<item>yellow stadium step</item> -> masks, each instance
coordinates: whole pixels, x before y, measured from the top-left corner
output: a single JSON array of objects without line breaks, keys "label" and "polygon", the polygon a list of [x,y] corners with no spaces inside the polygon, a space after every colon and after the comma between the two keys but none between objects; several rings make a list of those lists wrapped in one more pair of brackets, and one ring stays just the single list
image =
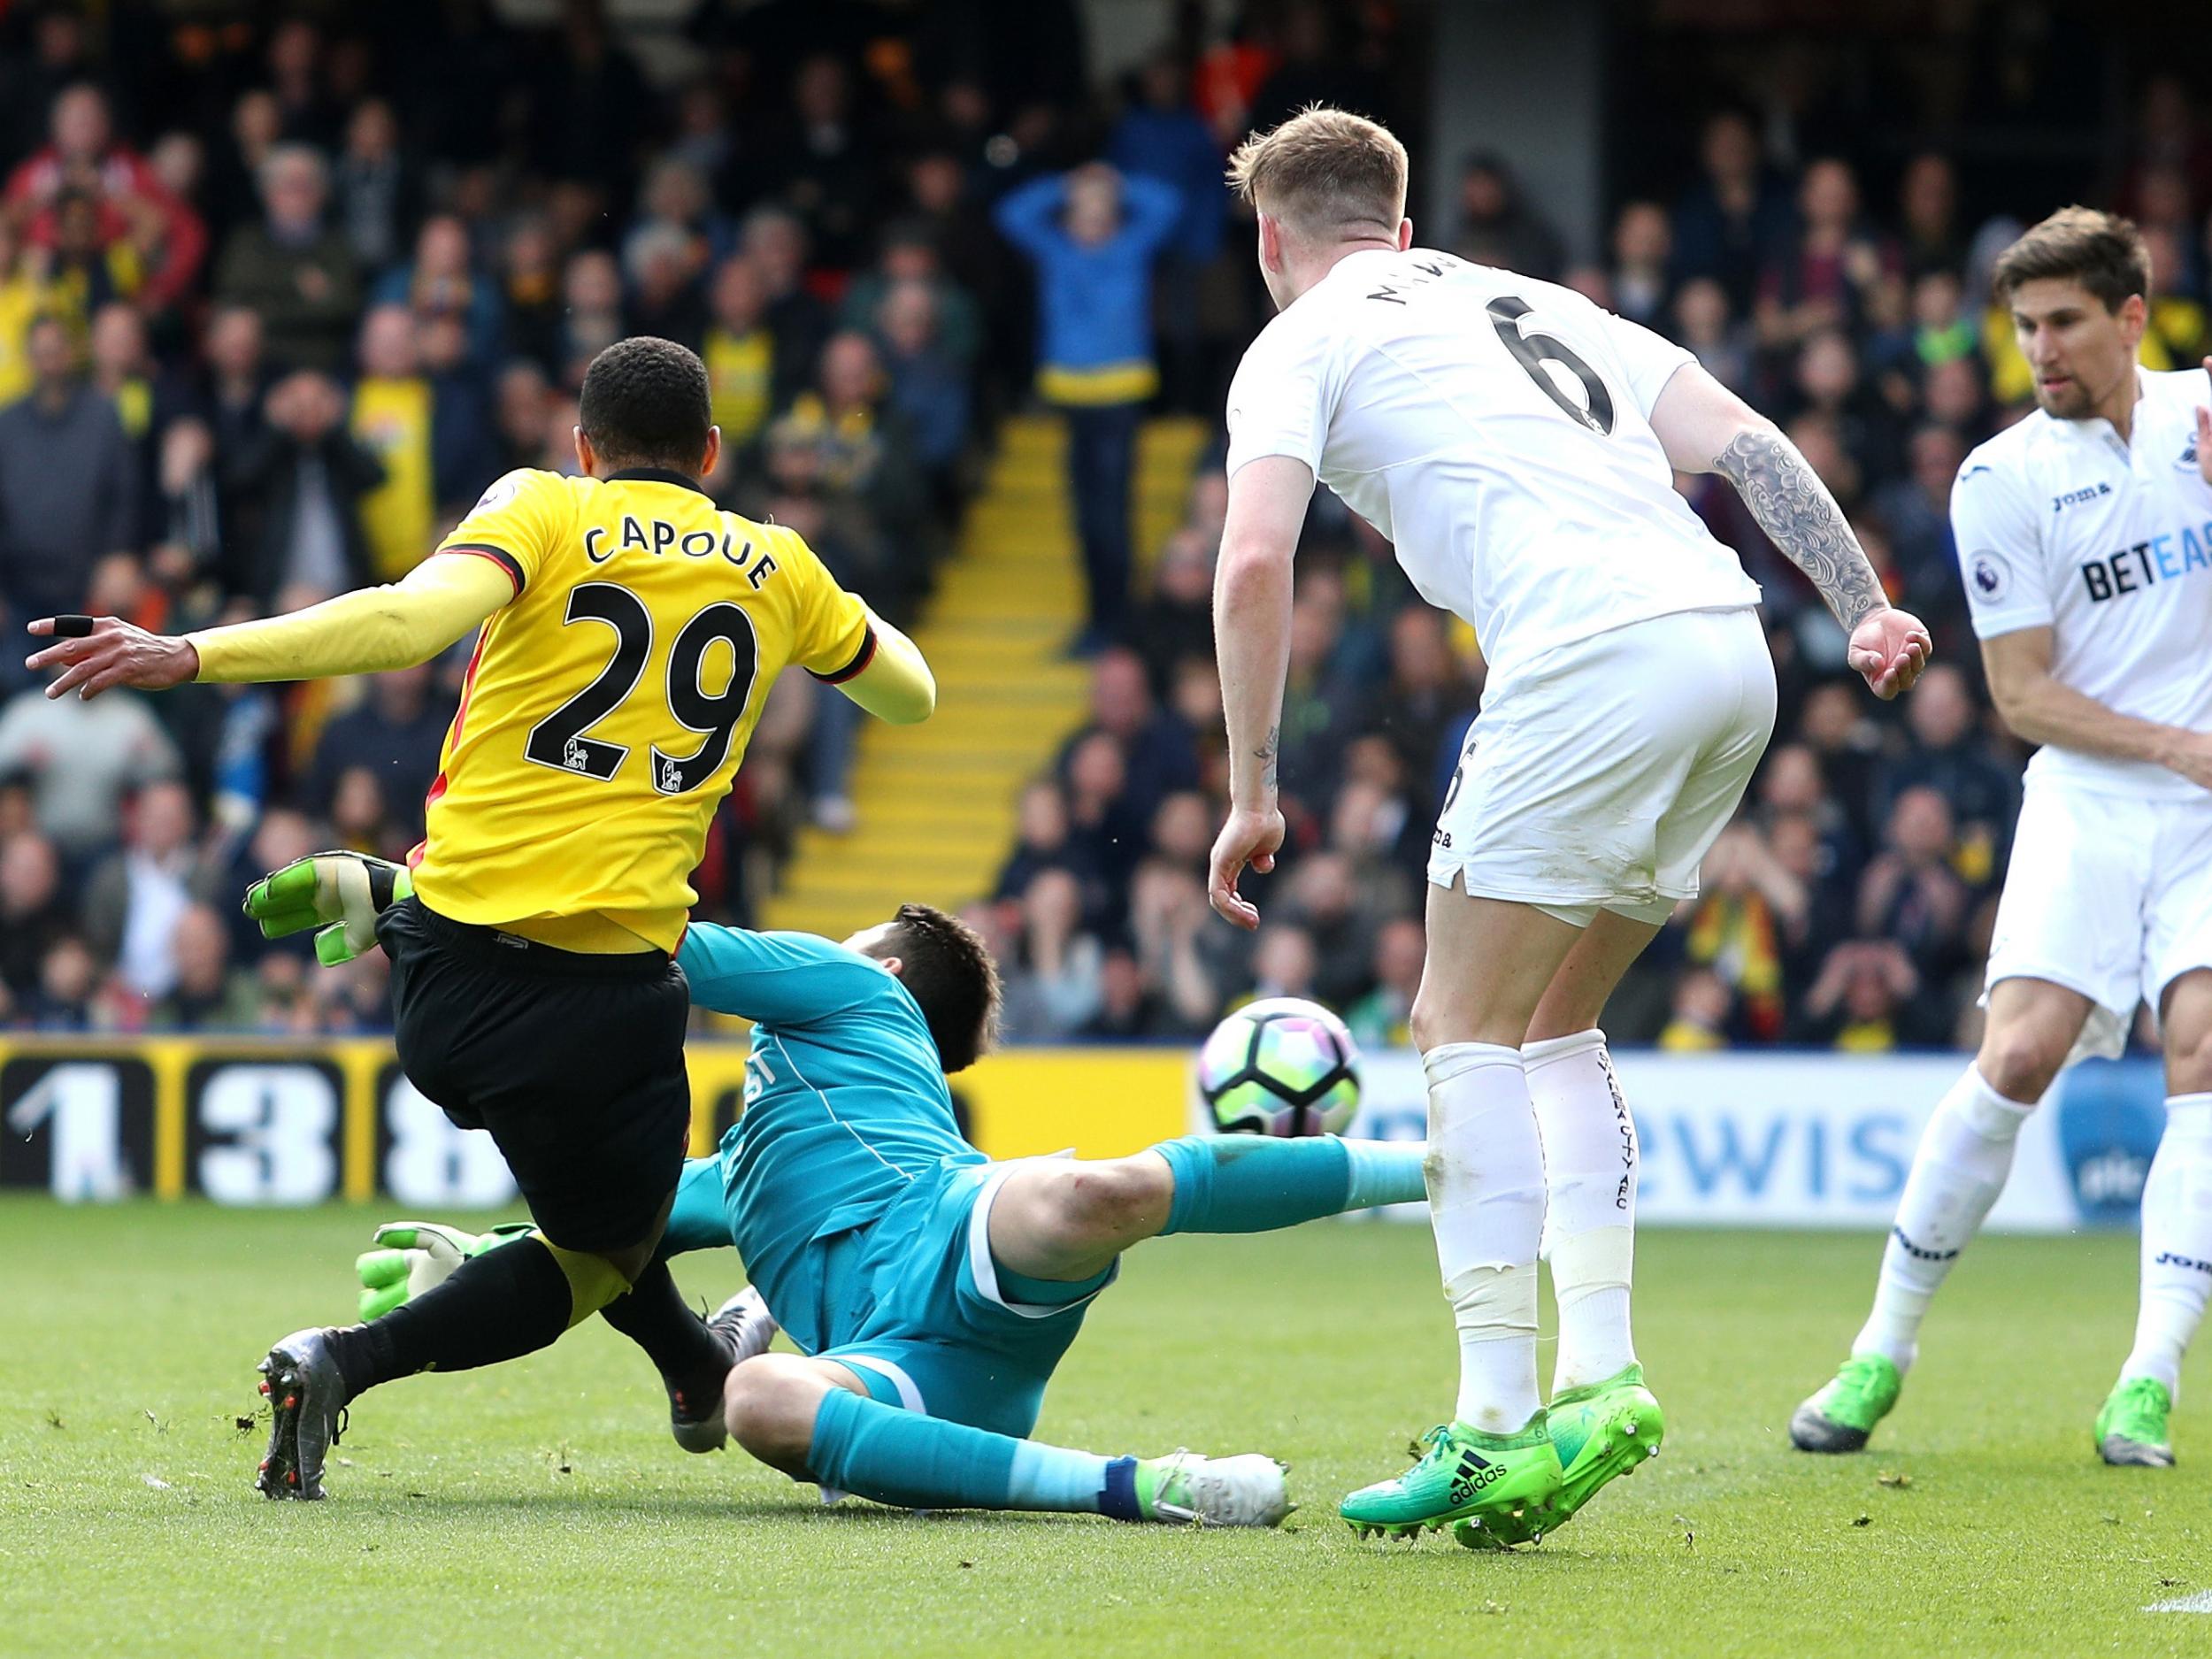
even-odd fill
[{"label": "yellow stadium step", "polygon": [[[1031,416],[1006,423],[990,472],[914,634],[939,683],[939,708],[930,722],[915,728],[864,725],[849,786],[858,823],[849,835],[803,831],[764,919],[770,927],[803,929],[840,938],[887,918],[907,899],[956,908],[987,894],[1014,841],[1018,797],[1025,782],[1047,768],[1086,715],[1089,671],[1059,655],[1081,622],[1085,595],[1065,477],[1065,430],[1056,418]],[[1196,419],[1150,421],[1141,432],[1133,497],[1133,526],[1140,566],[1147,566],[1182,516],[1196,461],[1210,434]]]},{"label": "yellow stadium step", "polygon": [[[995,800],[979,800],[956,791],[933,791],[923,795],[902,791],[872,793],[856,804],[869,825],[895,834],[908,845],[934,844],[940,840],[964,841],[976,836],[988,841],[1001,834],[1009,816],[1004,805]],[[825,858],[834,857],[833,849],[815,848],[812,831],[802,838],[802,849],[810,855],[818,851]],[[824,835],[826,840],[841,841],[847,838]]]},{"label": "yellow stadium step", "polygon": [[976,799],[978,789],[987,793],[994,783],[1010,777],[1018,785],[1050,754],[1041,756],[1036,745],[1016,739],[972,747],[959,738],[948,736],[925,742],[917,735],[916,743],[895,759],[864,757],[863,767],[856,767],[849,792],[855,803],[894,792],[913,795],[958,794]]},{"label": "yellow stadium step", "polygon": [[[788,879],[780,896],[795,902],[812,898],[840,898],[886,894],[902,887],[908,898],[927,899],[951,886],[972,882],[979,891],[987,887],[996,868],[979,877],[973,867],[977,857],[1004,853],[995,838],[972,837],[926,850],[910,848],[902,852],[895,876],[887,882],[882,871],[843,863],[839,856],[848,850],[849,837],[822,837],[839,844],[826,848],[809,841],[794,859],[795,869],[803,859],[809,867]],[[961,902],[976,895],[973,892],[962,892]]]}]

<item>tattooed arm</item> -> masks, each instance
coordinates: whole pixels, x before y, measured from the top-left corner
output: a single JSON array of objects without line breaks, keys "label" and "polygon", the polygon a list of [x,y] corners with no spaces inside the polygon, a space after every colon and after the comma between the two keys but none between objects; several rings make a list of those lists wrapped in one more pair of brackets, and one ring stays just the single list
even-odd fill
[{"label": "tattooed arm", "polygon": [[1787,436],[1764,421],[1738,432],[1708,465],[1729,479],[1756,522],[1778,548],[1808,576],[1847,633],[1888,601],[1834,497]]},{"label": "tattooed arm", "polygon": [[1280,729],[1279,722],[1271,726],[1255,751],[1255,758],[1261,766],[1258,787],[1264,797],[1272,798],[1279,785]]},{"label": "tattooed arm", "polygon": [[1237,889],[1237,879],[1246,866],[1263,873],[1271,869],[1285,828],[1277,801],[1281,707],[1288,658],[1293,559],[1315,479],[1304,462],[1279,455],[1252,459],[1233,473],[1214,592],[1214,623],[1230,762],[1231,811],[1212,850],[1208,896],[1217,912],[1240,927],[1257,927],[1258,911]]},{"label": "tattooed arm", "polygon": [[1755,519],[1783,554],[1806,573],[1849,636],[1848,659],[1878,696],[1893,697],[1916,680],[1929,656],[1929,635],[1917,619],[1892,607],[1837,502],[1791,440],[1700,366],[1689,362],[1672,373],[1653,405],[1649,418],[1673,467],[1682,472],[1717,472],[1728,478]]}]

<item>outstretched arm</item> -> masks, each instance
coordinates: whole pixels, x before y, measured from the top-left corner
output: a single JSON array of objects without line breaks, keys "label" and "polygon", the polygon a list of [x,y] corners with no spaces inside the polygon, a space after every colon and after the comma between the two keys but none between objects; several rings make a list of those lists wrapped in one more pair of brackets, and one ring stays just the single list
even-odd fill
[{"label": "outstretched arm", "polygon": [[1928,634],[1917,618],[1890,607],[1878,580],[1834,497],[1793,442],[1697,364],[1686,364],[1670,379],[1652,409],[1651,422],[1676,471],[1719,473],[1728,478],[1763,532],[1811,581],[1850,638],[1849,661],[1878,695],[1888,699],[1909,687],[1925,665],[1931,648]]},{"label": "outstretched arm", "polygon": [[[62,668],[45,693],[50,699],[74,688],[87,700],[118,685],[161,690],[195,680],[211,682],[288,681],[389,670],[428,661],[514,596],[515,585],[503,565],[470,553],[435,554],[395,585],[356,590],[300,611],[177,637],[154,634],[113,617],[97,618],[88,635],[63,638],[27,659],[31,669]],[[29,625],[33,635],[55,636],[57,618],[42,618]]]},{"label": "outstretched arm", "polygon": [[803,1025],[831,1018],[882,990],[887,975],[879,964],[829,940],[803,933],[764,933],[695,920],[686,932],[676,958],[689,981],[692,1004],[709,1010],[770,1024]]}]

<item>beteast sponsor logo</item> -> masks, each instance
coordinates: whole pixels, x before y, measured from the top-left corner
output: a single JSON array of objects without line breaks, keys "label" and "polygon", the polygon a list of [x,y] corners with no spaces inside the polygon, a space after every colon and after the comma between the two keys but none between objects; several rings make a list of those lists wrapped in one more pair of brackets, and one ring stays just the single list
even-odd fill
[{"label": "beteast sponsor logo", "polygon": [[2212,521],[2200,526],[2185,526],[2177,533],[2162,533],[2102,557],[2084,562],[2079,568],[2092,603],[2100,603],[2148,589],[2162,581],[2169,581],[2212,568]]}]

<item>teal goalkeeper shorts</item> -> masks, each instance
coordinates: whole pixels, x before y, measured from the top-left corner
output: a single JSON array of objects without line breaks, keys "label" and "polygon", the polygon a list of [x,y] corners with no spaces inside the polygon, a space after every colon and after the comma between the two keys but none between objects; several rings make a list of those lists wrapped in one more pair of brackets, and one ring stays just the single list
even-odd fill
[{"label": "teal goalkeeper shorts", "polygon": [[[1118,1275],[1118,1265],[1084,1285],[1047,1286],[1029,1280],[1012,1286],[988,1248],[988,1219],[994,1198],[1017,1164],[949,1160],[913,1181],[874,1217],[851,1228],[811,1241],[795,1267],[780,1275],[778,1293],[787,1304],[811,1297],[815,1328],[826,1336],[815,1356],[841,1362],[879,1402],[992,1432],[1025,1438],[1033,1430],[1050,1376],[1079,1332],[1091,1300]],[[710,1240],[687,1237],[685,1218],[704,1211],[710,1190],[719,1211],[724,1198],[718,1158],[687,1164],[671,1232],[674,1249],[698,1248]],[[733,1230],[726,1213],[718,1242],[727,1243]]]}]

